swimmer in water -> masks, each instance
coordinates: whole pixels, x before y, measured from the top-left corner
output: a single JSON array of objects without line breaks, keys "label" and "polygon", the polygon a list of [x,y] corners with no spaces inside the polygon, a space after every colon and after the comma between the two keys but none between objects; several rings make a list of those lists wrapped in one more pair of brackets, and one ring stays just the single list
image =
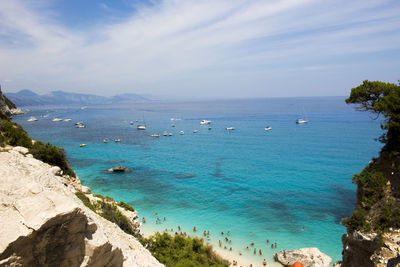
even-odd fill
[{"label": "swimmer in water", "polygon": [[196,227],[194,227],[193,230],[195,233],[197,231]]},{"label": "swimmer in water", "polygon": [[143,224],[144,223],[146,223],[146,220],[144,216],[142,219]]},{"label": "swimmer in water", "polygon": [[259,255],[262,255],[262,251],[263,250],[259,249]]}]

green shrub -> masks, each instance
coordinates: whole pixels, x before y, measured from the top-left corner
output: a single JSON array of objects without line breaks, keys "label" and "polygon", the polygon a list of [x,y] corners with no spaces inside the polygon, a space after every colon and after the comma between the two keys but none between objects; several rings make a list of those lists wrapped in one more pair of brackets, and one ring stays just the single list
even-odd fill
[{"label": "green shrub", "polygon": [[0,131],[1,131],[3,135],[5,140],[4,142],[10,145],[15,146],[22,146],[27,148],[31,148],[32,146],[32,141],[28,134],[27,133],[21,126],[8,120],[4,119],[2,119],[0,125]]},{"label": "green shrub", "polygon": [[74,171],[70,168],[66,159],[64,150],[55,146],[50,144],[50,143],[45,144],[39,141],[36,141],[33,145],[30,151],[35,158],[47,163],[51,165],[54,165],[59,166],[64,173],[73,177],[75,177],[75,175]]},{"label": "green shrub", "polygon": [[149,237],[140,239],[140,242],[149,249],[153,256],[168,267],[180,266],[185,267],[191,266],[195,267],[200,266],[209,266],[226,267],[230,264],[216,255],[213,251],[211,246],[207,246],[203,244],[203,241],[197,238],[187,237],[179,235],[172,236],[167,233],[157,233]]},{"label": "green shrub", "polygon": [[134,212],[135,211],[133,207],[132,207],[128,204],[124,202],[121,201],[116,204],[121,207],[122,207],[126,210]]},{"label": "green shrub", "polygon": [[391,227],[396,229],[400,228],[400,208],[398,204],[391,200],[387,200],[384,204],[383,207],[381,207],[379,216],[376,218],[375,229],[375,230],[382,231],[386,230]]},{"label": "green shrub", "polygon": [[361,201],[362,201],[364,207],[370,208],[381,199],[384,195],[384,188],[386,185],[388,180],[384,176],[382,172],[379,172],[374,169],[366,167],[360,174],[354,175],[353,180],[362,190],[362,197]]},{"label": "green shrub", "polygon": [[100,212],[99,214],[106,219],[114,223],[115,223],[125,232],[132,235],[135,235],[135,229],[133,229],[131,224],[128,218],[121,213],[118,209],[116,205],[103,201],[99,201],[98,203],[100,208]]},{"label": "green shrub", "polygon": [[82,203],[93,211],[96,212],[96,206],[91,203],[89,199],[83,192],[79,191],[74,194],[82,201]]},{"label": "green shrub", "polygon": [[342,224],[347,227],[352,231],[357,230],[363,230],[361,231],[367,232],[371,230],[371,226],[367,223],[367,216],[368,212],[364,209],[360,207],[358,207],[352,212],[352,216],[344,219],[342,220]]}]

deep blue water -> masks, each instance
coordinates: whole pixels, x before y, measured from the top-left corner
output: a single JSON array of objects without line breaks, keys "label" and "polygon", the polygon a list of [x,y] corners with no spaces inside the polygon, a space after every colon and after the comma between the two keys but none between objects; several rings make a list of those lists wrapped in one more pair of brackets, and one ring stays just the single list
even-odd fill
[{"label": "deep blue water", "polygon": [[[244,257],[260,259],[243,249],[251,242],[263,250],[265,259],[272,261],[271,254],[279,250],[315,246],[335,260],[340,260],[342,248],[341,237],[346,229],[339,224],[342,218],[350,215],[355,203],[355,186],[351,181],[353,174],[361,171],[371,158],[377,156],[381,145],[373,139],[381,134],[378,121],[372,120],[367,113],[358,112],[344,103],[344,97],[326,97],[322,98],[288,98],[169,103],[158,102],[121,106],[89,107],[85,109],[75,108],[47,108],[33,109],[29,114],[15,117],[15,121],[23,125],[32,137],[65,148],[68,159],[82,181],[96,193],[104,194],[131,204],[148,221],[143,228],[161,230],[180,226],[189,233],[195,225],[200,231],[211,230],[211,242],[216,247],[221,236],[217,233],[230,231],[232,241],[233,253],[242,252]],[[124,165],[134,169],[129,174],[111,174],[103,171],[117,165]],[[137,131],[128,121],[145,119],[148,131]],[[172,137],[151,138],[150,133],[173,132]],[[297,125],[294,120],[304,115],[310,122],[305,125]],[[201,119],[211,119],[211,130],[200,126]],[[72,118],[72,122],[51,122],[53,117]],[[75,121],[83,121],[88,128],[80,129],[74,127]],[[279,243],[275,250],[267,246],[266,239]],[[155,224],[155,214],[167,220],[161,224]],[[35,116],[40,120],[33,123],[25,121],[29,116]],[[171,128],[171,117],[182,119],[174,122],[177,127]],[[228,132],[224,128],[234,126],[236,130]],[[267,124],[273,129],[267,132],[263,129]],[[121,143],[111,142],[115,138],[121,138]],[[110,138],[110,143],[103,143],[103,138]],[[82,143],[87,143],[87,148],[78,147]],[[49,114],[46,119],[39,116]],[[178,134],[182,129],[186,135]],[[193,129],[199,129],[195,135]]]}]

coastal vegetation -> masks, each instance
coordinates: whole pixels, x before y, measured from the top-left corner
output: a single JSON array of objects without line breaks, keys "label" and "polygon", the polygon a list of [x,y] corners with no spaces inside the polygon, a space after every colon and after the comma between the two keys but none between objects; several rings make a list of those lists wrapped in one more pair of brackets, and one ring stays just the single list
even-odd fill
[{"label": "coastal vegetation", "polygon": [[351,217],[345,218],[342,222],[350,231],[359,230],[365,232],[375,232],[382,233],[392,228],[400,229],[400,137],[400,87],[399,85],[377,81],[364,81],[362,85],[354,88],[351,91],[350,97],[346,99],[346,103],[357,104],[357,109],[372,112],[376,114],[376,118],[383,114],[384,120],[381,124],[381,128],[385,132],[378,138],[384,145],[378,158],[372,160],[368,166],[364,168],[360,174],[354,175],[353,181],[357,186],[357,200],[356,207]]},{"label": "coastal vegetation", "polygon": [[[64,174],[74,177],[76,176],[73,170],[70,168],[63,149],[50,144],[50,143],[45,144],[39,141],[33,141],[25,130],[21,126],[16,123],[12,122],[7,114],[0,110],[0,146],[5,147],[6,145],[17,146],[22,146],[28,148],[33,157],[49,164],[60,167]],[[7,98],[0,91],[0,95],[3,100],[5,104],[9,108],[16,108],[16,106]]]},{"label": "coastal vegetation", "polygon": [[[82,203],[86,206],[99,215],[108,220],[116,224],[125,232],[133,236],[137,236],[135,230],[130,222],[129,218],[122,214],[117,207],[117,204],[119,207],[121,202],[117,203],[110,197],[105,197],[101,195],[97,194],[93,195],[100,200],[90,200],[83,192],[79,191],[74,194],[82,201]],[[132,207],[125,203],[123,208],[127,210],[134,211]]]},{"label": "coastal vegetation", "polygon": [[195,237],[187,237],[177,234],[173,236],[165,232],[161,234],[157,233],[147,238],[140,239],[140,242],[149,249],[153,256],[167,267],[188,267],[207,266],[226,267],[230,264],[216,255],[213,251],[212,247],[204,244],[202,240]]}]

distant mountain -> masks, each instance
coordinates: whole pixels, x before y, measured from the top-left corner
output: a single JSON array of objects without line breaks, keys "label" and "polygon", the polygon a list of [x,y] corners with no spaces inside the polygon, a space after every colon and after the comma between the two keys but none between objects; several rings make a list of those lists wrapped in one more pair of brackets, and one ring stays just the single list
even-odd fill
[{"label": "distant mountain", "polygon": [[25,89],[20,91],[16,93],[5,93],[5,95],[19,107],[26,106],[51,105],[95,105],[110,104],[125,103],[144,102],[151,101],[151,100],[140,95],[136,94],[121,94],[110,97],[106,97],[102,96],[87,94],[72,93],[61,91],[53,91],[47,94],[41,95],[37,94],[34,92]]}]

